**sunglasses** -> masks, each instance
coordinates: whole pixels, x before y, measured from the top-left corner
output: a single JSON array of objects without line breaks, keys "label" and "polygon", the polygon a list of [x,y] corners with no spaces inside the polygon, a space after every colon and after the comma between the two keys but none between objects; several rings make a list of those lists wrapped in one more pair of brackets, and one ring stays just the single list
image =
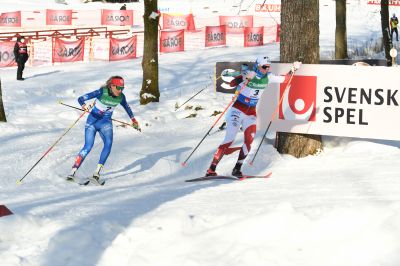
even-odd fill
[{"label": "sunglasses", "polygon": [[265,70],[266,69],[270,68],[270,65],[264,65],[260,67]]},{"label": "sunglasses", "polygon": [[114,85],[117,90],[119,91],[123,91],[124,89],[124,87],[122,86],[118,86]]}]

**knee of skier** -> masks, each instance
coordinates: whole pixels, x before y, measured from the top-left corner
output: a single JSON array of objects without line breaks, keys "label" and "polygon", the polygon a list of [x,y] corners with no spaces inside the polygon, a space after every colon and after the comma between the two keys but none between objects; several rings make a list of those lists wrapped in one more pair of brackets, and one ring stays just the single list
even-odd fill
[{"label": "knee of skier", "polygon": [[256,125],[252,125],[248,127],[244,130],[244,135],[245,143],[250,147],[254,139],[256,130]]}]

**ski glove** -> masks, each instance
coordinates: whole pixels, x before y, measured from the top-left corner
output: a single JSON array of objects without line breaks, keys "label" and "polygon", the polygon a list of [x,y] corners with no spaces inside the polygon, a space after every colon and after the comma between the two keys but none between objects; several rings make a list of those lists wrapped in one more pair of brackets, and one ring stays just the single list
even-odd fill
[{"label": "ski glove", "polygon": [[90,106],[88,107],[86,104],[84,104],[81,106],[84,111],[89,113],[90,112],[89,108],[90,108]]},{"label": "ski glove", "polygon": [[298,61],[295,61],[292,66],[291,69],[291,71],[292,73],[296,71],[301,67],[302,63]]},{"label": "ski glove", "polygon": [[246,76],[250,70],[249,69],[249,68],[248,64],[242,64],[241,67],[241,72],[242,76]]},{"label": "ski glove", "polygon": [[256,72],[252,71],[248,71],[248,72],[245,76],[246,79],[249,80],[253,79],[256,75]]},{"label": "ski glove", "polygon": [[132,127],[141,132],[141,129],[138,122],[135,118],[134,116],[132,119],[131,117]]}]

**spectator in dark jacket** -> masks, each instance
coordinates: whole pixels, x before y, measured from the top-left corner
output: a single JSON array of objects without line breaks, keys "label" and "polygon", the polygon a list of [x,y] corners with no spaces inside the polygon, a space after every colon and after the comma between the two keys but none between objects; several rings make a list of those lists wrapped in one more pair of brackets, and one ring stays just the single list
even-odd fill
[{"label": "spectator in dark jacket", "polygon": [[120,9],[121,10],[127,10],[126,4],[123,4]]},{"label": "spectator in dark jacket", "polygon": [[25,64],[28,59],[29,55],[28,54],[27,45],[25,41],[25,37],[20,36],[18,37],[14,47],[14,55],[18,66],[17,71],[17,80],[24,80],[23,76],[22,78],[24,67],[25,69]]}]

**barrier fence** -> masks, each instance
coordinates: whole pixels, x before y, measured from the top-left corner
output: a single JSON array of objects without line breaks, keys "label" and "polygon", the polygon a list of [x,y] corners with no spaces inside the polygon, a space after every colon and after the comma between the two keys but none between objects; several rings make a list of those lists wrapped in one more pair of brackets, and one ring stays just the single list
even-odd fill
[{"label": "barrier fence", "polygon": [[[46,65],[63,62],[105,60],[111,61],[132,59],[143,56],[143,29],[141,25],[132,26],[134,22],[133,15],[123,21],[130,25],[114,24],[117,20],[121,21],[121,10],[101,10],[98,24],[112,23],[110,25],[95,27],[78,27],[74,28],[66,26],[66,24],[54,26],[56,19],[60,24],[61,20],[68,21],[68,15],[74,20],[74,11],[59,13],[66,10],[56,10],[58,13],[50,13],[55,10],[46,10],[46,23],[54,23],[44,30],[16,31],[14,27],[0,33],[0,67],[16,66],[12,50],[17,36],[22,35],[28,40],[28,51],[30,55],[29,65]],[[252,16],[230,16],[196,17],[192,14],[178,15],[162,14],[160,21],[159,44],[159,52],[164,53],[206,49],[210,47],[239,46],[246,47],[261,46],[267,43],[279,42],[280,25],[276,24],[276,20],[271,18]],[[99,14],[92,11],[85,11],[85,14]],[[137,19],[136,22],[140,24],[143,20]],[[135,14],[133,10],[128,10],[130,14]],[[86,19],[92,16],[85,16]],[[4,13],[0,16],[4,18]]]},{"label": "barrier fence", "polygon": [[[92,10],[57,10],[48,9],[44,10],[4,12],[0,13],[0,29],[19,28],[23,31],[27,29],[49,27],[76,27],[117,26],[128,26],[143,27],[143,13],[136,10],[112,10],[108,9]],[[205,15],[198,16],[191,13],[187,14],[179,14],[157,13],[161,16],[160,23],[163,29],[180,29],[193,30],[207,26],[211,26],[222,25],[221,20],[231,24],[234,31],[235,26],[246,26],[250,27],[255,26],[263,26],[280,23],[280,15],[279,11],[270,11],[276,13],[265,12],[261,12],[259,16],[250,15],[240,16],[214,16],[204,17]]]}]

